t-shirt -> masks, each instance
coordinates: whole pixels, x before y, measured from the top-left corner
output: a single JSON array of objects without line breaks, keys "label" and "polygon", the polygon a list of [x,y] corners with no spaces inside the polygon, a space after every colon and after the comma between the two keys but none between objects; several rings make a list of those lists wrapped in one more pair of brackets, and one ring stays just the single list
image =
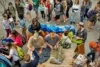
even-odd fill
[{"label": "t-shirt", "polygon": [[17,14],[15,14],[15,9],[13,5],[12,7],[8,7],[9,10],[13,17]]},{"label": "t-shirt", "polygon": [[50,10],[50,4],[48,3],[46,3],[45,6],[47,9],[49,13]]},{"label": "t-shirt", "polygon": [[32,0],[35,4],[32,5],[36,8],[40,7],[39,6],[39,0]]},{"label": "t-shirt", "polygon": [[49,43],[51,46],[55,46],[56,44],[60,39],[58,35],[56,34],[55,38],[53,39],[52,40],[49,33],[47,36],[46,34],[45,41],[45,42]]},{"label": "t-shirt", "polygon": [[12,50],[11,48],[9,53],[12,57],[13,61],[18,61],[19,59],[16,49],[13,48]]},{"label": "t-shirt", "polygon": [[83,38],[83,42],[84,44],[87,38],[87,31],[85,30],[82,31],[79,29],[76,34],[76,36]]},{"label": "t-shirt", "polygon": [[3,22],[3,28],[6,29],[10,29],[10,26],[8,20],[3,20],[2,24]]},{"label": "t-shirt", "polygon": [[39,24],[38,21],[36,25],[31,24],[30,26],[29,24],[28,30],[29,32],[34,33],[36,30],[38,32],[41,28],[40,22]]},{"label": "t-shirt", "polygon": [[55,13],[56,15],[60,15],[61,13],[61,4],[59,3],[60,4],[56,4],[55,7],[56,8]]},{"label": "t-shirt", "polygon": [[92,10],[87,13],[88,17],[89,18],[97,14],[96,13],[94,10]]},{"label": "t-shirt", "polygon": [[29,5],[26,1],[25,6],[25,13],[26,15],[28,11],[29,13]]},{"label": "t-shirt", "polygon": [[20,26],[21,28],[25,28],[26,27],[25,23],[25,19],[21,19],[23,20],[20,20]]},{"label": "t-shirt", "polygon": [[73,4],[72,9],[74,12],[78,12],[80,7],[80,6],[76,4]]},{"label": "t-shirt", "polygon": [[71,44],[72,43],[68,36],[66,36],[63,34],[62,40],[65,40],[66,44]]},{"label": "t-shirt", "polygon": [[45,10],[45,6],[44,5],[40,5],[39,8],[40,11],[44,11]]},{"label": "t-shirt", "polygon": [[29,38],[31,39],[28,40],[28,44],[34,44],[35,49],[42,48],[40,47],[44,45],[44,41],[42,37],[40,35],[35,41],[34,36],[33,36]]},{"label": "t-shirt", "polygon": [[20,47],[21,45],[22,47],[22,40],[20,35],[17,35],[17,36],[14,41],[18,44],[16,45]]}]

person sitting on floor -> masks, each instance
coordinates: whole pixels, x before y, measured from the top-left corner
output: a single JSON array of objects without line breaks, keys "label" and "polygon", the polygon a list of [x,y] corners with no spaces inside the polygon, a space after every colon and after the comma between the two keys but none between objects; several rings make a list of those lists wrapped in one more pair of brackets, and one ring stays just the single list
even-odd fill
[{"label": "person sitting on floor", "polygon": [[64,47],[62,48],[71,48],[71,42],[72,44],[70,37],[69,39],[68,35],[70,32],[69,31],[65,31],[60,42],[62,43],[60,44]]},{"label": "person sitting on floor", "polygon": [[32,57],[34,55],[35,56],[34,60],[31,60],[31,58],[29,54],[26,54],[24,57],[25,63],[21,66],[24,67],[37,67],[37,66],[39,62],[39,57],[36,51],[35,52],[35,48],[31,45],[26,46],[28,47],[29,51],[32,51]]}]

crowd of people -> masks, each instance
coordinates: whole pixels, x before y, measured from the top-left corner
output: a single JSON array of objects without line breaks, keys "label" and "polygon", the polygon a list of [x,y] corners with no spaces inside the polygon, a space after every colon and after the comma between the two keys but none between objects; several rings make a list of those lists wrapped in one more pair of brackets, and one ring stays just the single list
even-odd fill
[{"label": "crowd of people", "polygon": [[[81,6],[80,0],[31,0],[33,1],[27,0],[15,0],[14,2],[15,4],[15,8],[13,2],[9,2],[8,7],[4,12],[2,16],[3,16],[3,18],[2,25],[6,32],[6,37],[2,40],[4,45],[3,44],[4,48],[8,49],[9,53],[7,54],[1,54],[4,56],[9,59],[12,64],[14,60],[14,65],[20,67],[37,67],[39,63],[40,64],[41,64],[45,62],[49,59],[51,55],[56,59],[55,63],[58,64],[62,63],[62,62],[64,59],[64,53],[63,49],[69,49],[71,48],[71,44],[73,43],[77,44],[77,45],[74,52],[75,52],[75,56],[74,57],[79,54],[85,54],[85,51],[84,46],[87,39],[88,31],[91,31],[93,25],[94,27],[97,21],[100,21],[100,1],[95,5],[94,5],[93,9],[89,9],[91,8],[93,3],[92,2],[91,0],[83,0]],[[52,31],[47,31],[41,30],[41,23],[38,21],[39,19],[47,23],[51,23],[53,18],[53,21],[56,21],[56,24],[59,25],[63,22],[66,23],[69,19],[70,21],[70,25],[76,24],[78,29],[75,34],[72,31],[68,30],[67,30],[62,33],[56,33]],[[28,53],[25,52],[25,56],[24,54],[23,59],[25,61],[22,65],[20,62],[20,59],[19,54],[17,50],[17,46],[18,47],[23,50],[23,47],[25,44],[28,49]],[[92,62],[95,62],[95,54],[99,53],[98,54],[99,57],[100,55],[100,47],[99,45],[97,50],[96,50],[92,47],[90,47],[91,51],[93,51],[92,53],[90,52],[87,56],[88,58],[91,54],[92,56]],[[20,25],[21,33],[16,30],[15,29],[15,28],[18,23]],[[85,29],[84,24],[84,20],[87,19],[87,29]],[[78,24],[77,22],[77,17],[79,13],[80,11],[80,19]],[[35,18],[32,18],[32,11],[34,11],[36,15]],[[28,21],[32,23],[28,26],[26,24],[27,20]],[[72,13],[71,17],[69,17],[69,12],[71,9]],[[18,14],[19,21],[17,21],[16,16],[17,15]],[[41,17],[39,16],[39,12],[40,10]],[[55,14],[54,18],[53,16],[53,11]],[[100,45],[100,38],[98,44]],[[16,10],[17,12],[18,13],[16,15]],[[57,56],[61,56],[59,57],[61,58],[57,57]],[[3,42],[6,41],[6,43]],[[47,22],[46,20],[47,17]],[[27,31],[28,29],[28,33]],[[0,46],[2,46],[1,44]],[[54,55],[58,55],[56,56]],[[59,52],[61,53],[58,53]]]}]

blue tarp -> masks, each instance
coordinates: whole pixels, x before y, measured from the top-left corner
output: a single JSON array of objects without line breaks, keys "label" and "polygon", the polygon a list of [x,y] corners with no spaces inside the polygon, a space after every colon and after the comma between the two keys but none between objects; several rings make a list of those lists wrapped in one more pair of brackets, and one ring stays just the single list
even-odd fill
[{"label": "blue tarp", "polygon": [[58,26],[53,25],[41,24],[41,28],[43,31],[52,32],[50,31],[57,33],[63,33],[63,32],[68,30],[73,32],[75,35],[75,30],[74,26],[70,25]]},{"label": "blue tarp", "polygon": [[4,56],[0,55],[0,65],[1,63],[5,65],[4,66],[8,67],[12,67],[12,65],[10,61],[6,58]]}]

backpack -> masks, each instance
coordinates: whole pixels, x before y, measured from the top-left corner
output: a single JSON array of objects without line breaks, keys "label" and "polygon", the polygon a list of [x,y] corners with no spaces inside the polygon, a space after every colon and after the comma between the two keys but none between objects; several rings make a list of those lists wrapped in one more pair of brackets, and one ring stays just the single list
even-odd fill
[{"label": "backpack", "polygon": [[90,47],[94,49],[99,45],[95,42],[93,41],[92,40],[89,44],[89,48]]},{"label": "backpack", "polygon": [[22,48],[17,46],[16,48],[18,56],[20,60],[23,60],[24,56],[24,52]]},{"label": "backpack", "polygon": [[29,10],[31,11],[33,7],[32,8],[32,4],[29,4]]},{"label": "backpack", "polygon": [[22,45],[25,45],[27,41],[27,39],[22,35],[20,35],[22,40]]}]

